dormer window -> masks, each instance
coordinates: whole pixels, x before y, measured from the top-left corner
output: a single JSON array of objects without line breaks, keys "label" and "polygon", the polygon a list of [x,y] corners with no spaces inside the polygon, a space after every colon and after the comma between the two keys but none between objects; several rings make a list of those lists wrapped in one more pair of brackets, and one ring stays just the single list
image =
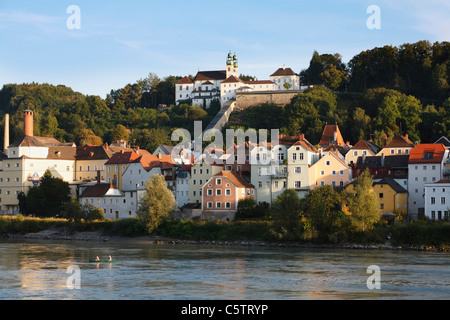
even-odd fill
[{"label": "dormer window", "polygon": [[423,154],[423,158],[421,159],[425,160],[429,160],[433,159],[434,153],[432,152],[426,152]]}]

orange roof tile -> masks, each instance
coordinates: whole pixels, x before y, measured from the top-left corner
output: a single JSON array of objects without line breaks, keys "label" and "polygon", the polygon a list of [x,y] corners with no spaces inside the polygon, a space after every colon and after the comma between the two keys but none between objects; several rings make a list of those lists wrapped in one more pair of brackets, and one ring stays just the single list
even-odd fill
[{"label": "orange roof tile", "polygon": [[[321,139],[319,143],[320,146],[327,146],[334,142],[338,145],[342,145],[341,146],[345,145],[345,143],[340,131],[338,125],[325,125],[324,131],[323,131]],[[336,135],[336,140],[335,137],[335,133]]]},{"label": "orange roof tile", "polygon": [[192,80],[187,76],[185,76],[185,77],[177,81],[176,84],[193,84]]},{"label": "orange roof tile", "polygon": [[437,144],[428,143],[424,144],[419,144],[414,147],[410,152],[408,164],[416,163],[438,163],[442,162],[445,153],[448,149],[442,144]]},{"label": "orange roof tile", "polygon": [[255,188],[250,183],[241,176],[238,172],[222,170],[213,176],[217,177],[221,176],[225,178],[231,183],[237,187],[240,188]]},{"label": "orange roof tile", "polygon": [[407,134],[403,136],[401,134],[397,134],[385,147],[384,145],[384,148],[403,147],[409,147],[413,148],[415,144],[408,139],[408,134]]}]

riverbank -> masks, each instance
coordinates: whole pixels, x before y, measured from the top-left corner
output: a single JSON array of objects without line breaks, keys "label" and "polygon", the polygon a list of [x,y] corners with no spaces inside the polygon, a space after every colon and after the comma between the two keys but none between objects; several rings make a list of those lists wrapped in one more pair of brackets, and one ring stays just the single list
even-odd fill
[{"label": "riverbank", "polygon": [[294,248],[317,249],[336,249],[359,250],[399,250],[422,251],[450,252],[449,248],[438,248],[434,246],[418,245],[402,245],[394,246],[388,241],[383,244],[357,244],[353,243],[335,244],[322,244],[310,243],[288,242],[272,242],[256,240],[217,241],[213,240],[191,240],[170,238],[158,236],[141,236],[137,237],[117,236],[109,236],[97,231],[77,232],[73,233],[55,230],[44,230],[36,233],[18,234],[1,234],[0,239],[46,241],[44,240],[57,241],[85,241],[108,242],[126,242],[143,243],[161,245],[194,245],[217,246],[225,246],[271,248]]},{"label": "riverbank", "polygon": [[162,244],[179,245],[195,244],[200,245],[295,248],[327,248],[373,250],[412,250],[450,252],[450,223],[406,223],[389,226],[383,225],[378,225],[368,232],[331,234],[324,239],[300,233],[295,240],[277,239],[272,232],[273,224],[269,221],[240,221],[232,222],[210,221],[183,221],[173,220],[165,221],[156,231],[156,235],[149,235],[144,225],[137,219],[133,218],[109,221],[83,222],[74,223],[63,219],[45,219],[17,217],[0,217],[0,238],[27,240],[40,240],[99,241],[129,241]]}]

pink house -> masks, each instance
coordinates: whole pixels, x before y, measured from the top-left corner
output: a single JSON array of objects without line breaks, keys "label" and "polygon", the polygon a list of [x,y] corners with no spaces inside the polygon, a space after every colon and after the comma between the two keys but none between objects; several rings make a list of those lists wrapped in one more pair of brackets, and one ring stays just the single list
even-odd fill
[{"label": "pink house", "polygon": [[247,198],[254,198],[254,187],[236,171],[226,171],[224,170],[219,172],[208,180],[202,187],[202,210],[207,217],[213,217],[217,219],[234,219],[234,215],[237,211],[239,200]]},{"label": "pink house", "polygon": [[330,185],[334,187],[343,187],[351,182],[351,168],[345,163],[346,162],[333,152],[329,152],[323,156],[323,157],[310,167],[310,186],[317,186]]}]

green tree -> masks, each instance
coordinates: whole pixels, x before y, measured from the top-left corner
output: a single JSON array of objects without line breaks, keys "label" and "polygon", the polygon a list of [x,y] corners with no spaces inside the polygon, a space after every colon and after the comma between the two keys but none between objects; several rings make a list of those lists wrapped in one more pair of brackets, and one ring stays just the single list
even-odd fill
[{"label": "green tree", "polygon": [[304,213],[309,219],[313,228],[318,231],[320,238],[325,238],[337,231],[337,230],[341,225],[340,221],[343,217],[342,212],[340,209],[342,199],[339,193],[333,189],[333,187],[329,185],[320,186],[311,190],[305,197],[302,205],[302,209]]},{"label": "green tree", "polygon": [[112,133],[112,137],[113,141],[121,140],[128,141],[129,139],[129,135],[128,131],[124,125],[120,124],[116,125]]},{"label": "green tree", "polygon": [[378,222],[381,218],[379,210],[379,203],[378,198],[373,189],[373,180],[368,170],[366,170],[357,177],[353,183],[353,193],[348,194],[347,198],[348,200],[348,209],[351,214],[350,217],[351,224],[354,230],[364,232],[371,229],[374,223]]},{"label": "green tree", "polygon": [[271,209],[272,215],[274,219],[274,223],[272,232],[280,239],[285,240],[297,240],[301,238],[303,227],[301,219],[301,200],[294,189],[287,189],[274,200]]},{"label": "green tree", "polygon": [[52,176],[51,172],[47,169],[42,177],[38,186],[34,186],[29,189],[25,197],[21,192],[18,196],[19,201],[21,204],[21,209],[25,210],[24,214],[34,214],[39,217],[52,217],[60,214],[64,204],[69,201],[70,188],[68,183],[59,178]]},{"label": "green tree", "polygon": [[159,225],[164,218],[166,218],[173,209],[176,204],[175,199],[171,191],[167,188],[164,176],[155,173],[144,185],[145,193],[139,204],[139,208],[137,214],[138,218],[144,222],[149,232],[152,233]]}]

